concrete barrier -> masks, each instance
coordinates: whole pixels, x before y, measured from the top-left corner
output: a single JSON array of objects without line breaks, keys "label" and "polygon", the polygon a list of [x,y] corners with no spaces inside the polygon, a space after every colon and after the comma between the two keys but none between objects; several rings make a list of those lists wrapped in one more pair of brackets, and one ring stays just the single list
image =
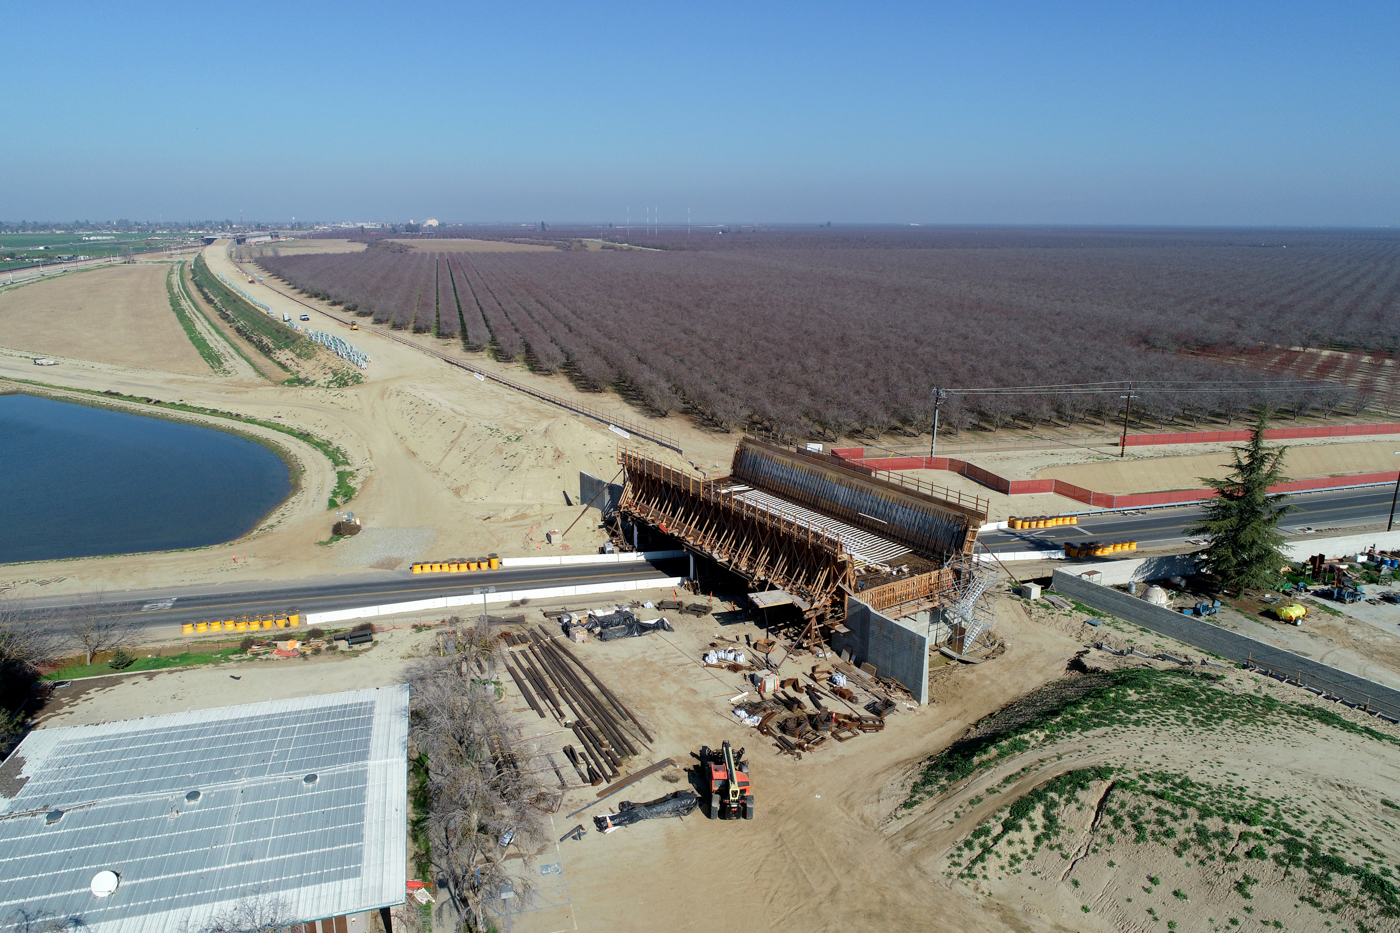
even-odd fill
[{"label": "concrete barrier", "polygon": [[503,568],[509,568],[598,564],[622,564],[682,557],[687,553],[683,550],[674,550],[643,552],[630,552],[610,554],[576,555],[545,557],[501,558],[500,563]]},{"label": "concrete barrier", "polygon": [[998,560],[1003,563],[1023,561],[1054,560],[1062,560],[1067,559],[1063,548],[1042,550],[1009,552],[997,552],[994,558],[991,552],[976,553],[973,559],[978,562],[985,563],[992,563]]},{"label": "concrete barrier", "polygon": [[375,606],[361,607],[306,614],[306,625],[312,626],[336,623],[409,613],[435,611],[497,603],[507,603],[523,600],[547,599],[618,593],[680,586],[684,581],[683,576],[632,581],[612,582],[524,590],[504,591],[483,594],[454,596]]},{"label": "concrete barrier", "polygon": [[1290,540],[1283,550],[1292,560],[1304,560],[1313,555],[1321,553],[1330,558],[1354,555],[1373,546],[1382,550],[1400,550],[1400,532],[1379,532],[1369,534],[1332,537],[1321,537],[1309,536]]},{"label": "concrete barrier", "polygon": [[1400,691],[1288,651],[1228,630],[1201,619],[1153,605],[1133,596],[1089,581],[1057,567],[1052,578],[1056,594],[1076,600],[1085,605],[1235,662],[1257,665],[1288,676],[1306,687],[1313,681],[1326,686],[1319,691],[1355,706],[1382,711],[1392,717],[1400,716]]},{"label": "concrete barrier", "polygon": [[1056,570],[1076,576],[1093,570],[1101,574],[1100,582],[1107,586],[1180,576],[1187,576],[1196,572],[1197,561],[1194,554],[1184,554],[1122,560],[1107,560],[1102,562],[1070,565]]}]

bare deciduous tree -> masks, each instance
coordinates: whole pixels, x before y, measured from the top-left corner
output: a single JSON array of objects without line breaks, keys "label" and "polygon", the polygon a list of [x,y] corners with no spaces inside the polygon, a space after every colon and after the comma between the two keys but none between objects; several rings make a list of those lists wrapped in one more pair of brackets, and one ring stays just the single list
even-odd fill
[{"label": "bare deciduous tree", "polygon": [[14,933],[63,933],[67,931],[86,929],[88,925],[80,915],[74,915],[59,917],[47,911],[35,910],[21,907],[14,910],[4,918],[3,928]]},{"label": "bare deciduous tree", "polygon": [[57,655],[63,640],[47,614],[12,598],[0,594],[0,757],[4,756],[22,732],[23,717],[22,708],[38,675],[37,669]]},{"label": "bare deciduous tree", "polygon": [[177,927],[179,933],[290,933],[301,926],[301,921],[291,916],[289,905],[282,898],[266,894],[239,899],[232,907],[218,913],[196,926],[186,922]]},{"label": "bare deciduous tree", "polygon": [[134,603],[109,600],[102,592],[95,592],[82,599],[78,605],[56,612],[56,620],[66,624],[72,643],[84,651],[87,665],[92,664],[95,653],[130,645],[140,633],[141,626],[135,614],[138,608]]},{"label": "bare deciduous tree", "polygon": [[456,625],[445,634],[456,649],[445,656],[420,660],[410,669],[408,678],[413,699],[410,737],[415,755],[427,755],[429,804],[427,826],[431,847],[431,866],[440,888],[439,911],[452,910],[475,930],[489,927],[491,906],[509,886],[517,899],[526,899],[532,894],[527,881],[507,875],[505,856],[513,850],[527,856],[548,841],[542,809],[549,796],[532,775],[529,752],[523,747],[518,729],[507,722],[497,685],[499,649],[484,626]]}]

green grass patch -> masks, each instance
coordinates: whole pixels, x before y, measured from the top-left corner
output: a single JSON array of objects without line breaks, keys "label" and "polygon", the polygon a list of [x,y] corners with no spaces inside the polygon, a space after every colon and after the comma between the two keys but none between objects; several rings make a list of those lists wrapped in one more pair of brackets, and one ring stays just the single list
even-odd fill
[{"label": "green grass patch", "polygon": [[354,476],[354,470],[337,470],[337,484],[331,496],[328,500],[327,510],[335,510],[352,499],[356,491],[350,481]]},{"label": "green grass patch", "polygon": [[[1269,861],[1306,891],[1297,897],[1324,912],[1354,907],[1385,918],[1400,918],[1400,886],[1390,858],[1360,833],[1347,840],[1343,824],[1327,816],[1319,821],[1298,799],[1270,796],[1232,772],[1218,778],[1106,765],[1067,772],[1031,791],[977,826],[954,851],[949,876],[980,877],[992,871],[1013,872],[1043,847],[1070,856],[1060,837],[1059,813],[1067,806],[1086,806],[1082,796],[1091,781],[1113,780],[1100,802],[1094,852],[1119,840],[1137,845],[1159,845],[1178,859],[1217,866],[1227,876],[1232,896],[1248,902]],[[1118,735],[1164,731],[1215,738],[1250,731],[1277,735],[1289,729],[1314,734],[1322,727],[1400,746],[1400,739],[1347,719],[1332,710],[1224,688],[1218,676],[1193,672],[1132,669],[1088,675],[1048,685],[978,724],[967,737],[926,762],[904,805],[909,808],[1018,754],[1070,742],[1083,746],[1097,732]],[[1161,878],[1148,879],[1155,890]]]},{"label": "green grass patch", "polygon": [[177,290],[178,278],[183,262],[171,267],[167,276],[167,291],[171,309],[179,321],[188,338],[201,357],[216,372],[222,372],[224,365],[224,359],[209,343],[196,326],[194,321],[185,307]]},{"label": "green grass patch", "polygon": [[432,882],[431,841],[428,829],[429,814],[432,798],[430,785],[429,764],[426,754],[422,753],[410,760],[410,782],[409,799],[413,813],[410,823],[410,837],[413,849],[411,857],[416,878],[424,882]]},{"label": "green grass patch", "polygon": [[287,350],[302,359],[310,359],[316,354],[316,345],[303,335],[254,305],[216,276],[200,256],[192,264],[192,279],[203,296],[234,328],[245,339],[282,369],[291,372],[275,355],[277,350]]},{"label": "green grass patch", "polygon": [[189,652],[167,656],[141,657],[124,667],[116,670],[106,662],[89,665],[70,666],[43,676],[43,680],[49,681],[66,680],[116,673],[132,673],[196,665],[224,663],[233,655],[242,653],[240,649],[235,647],[207,653],[199,652]]},{"label": "green grass patch", "polygon": [[1160,727],[1214,734],[1242,727],[1269,728],[1289,719],[1298,725],[1324,725],[1337,730],[1399,745],[1400,738],[1352,722],[1329,709],[1285,702],[1266,695],[1238,694],[1218,687],[1220,676],[1186,671],[1136,668],[1088,675],[1047,685],[980,723],[972,734],[925,762],[903,806],[909,810],[948,787],[1017,754],[1094,730]]},{"label": "green grass patch", "polygon": [[[186,279],[188,273],[182,261],[178,283],[179,287],[189,302],[189,306],[207,318],[208,317],[191,294]],[[220,332],[220,336],[224,337],[224,348],[230,350],[245,362],[257,374],[263,378],[267,378],[264,374],[242,350],[235,341],[230,340]],[[211,323],[217,331],[217,324]]]}]

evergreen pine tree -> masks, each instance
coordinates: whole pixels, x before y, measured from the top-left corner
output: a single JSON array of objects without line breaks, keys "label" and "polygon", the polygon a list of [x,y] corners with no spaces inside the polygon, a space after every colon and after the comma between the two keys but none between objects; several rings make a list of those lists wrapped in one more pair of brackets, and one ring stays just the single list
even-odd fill
[{"label": "evergreen pine tree", "polygon": [[1268,488],[1287,479],[1281,472],[1287,447],[1266,447],[1263,436],[1269,422],[1266,409],[1260,413],[1246,446],[1232,448],[1234,470],[1224,479],[1200,478],[1219,494],[1204,506],[1204,519],[1187,534],[1208,536],[1209,544],[1201,553],[1205,570],[1220,586],[1235,590],[1267,587],[1288,560],[1282,551],[1285,539],[1277,527],[1292,507],[1282,503],[1283,496],[1268,498]]}]

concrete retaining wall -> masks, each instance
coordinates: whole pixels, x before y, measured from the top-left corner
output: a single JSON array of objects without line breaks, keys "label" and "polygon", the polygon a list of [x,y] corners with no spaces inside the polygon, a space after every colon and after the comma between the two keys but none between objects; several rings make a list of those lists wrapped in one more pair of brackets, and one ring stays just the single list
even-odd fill
[{"label": "concrete retaining wall", "polygon": [[507,603],[519,600],[584,596],[674,587],[682,585],[685,578],[673,577],[632,581],[591,584],[446,597],[307,614],[306,624],[311,626],[408,613],[437,611],[460,607],[481,606],[485,603]]},{"label": "concrete retaining wall", "polygon": [[875,666],[878,675],[900,681],[920,705],[926,704],[928,697],[928,663],[929,641],[926,633],[901,621],[888,618],[857,599],[848,597],[846,625],[851,631],[847,634],[838,633],[833,639],[833,648],[839,651],[849,650],[855,664],[867,662]]},{"label": "concrete retaining wall", "polygon": [[605,517],[616,510],[623,492],[623,486],[613,483],[608,483],[581,470],[579,476],[580,488],[579,499],[580,505],[599,509]]},{"label": "concrete retaining wall", "polygon": [[1400,691],[1217,626],[1206,621],[1156,606],[1122,592],[1090,582],[1062,569],[1056,569],[1052,580],[1056,593],[1174,639],[1236,662],[1249,662],[1288,674],[1304,685],[1314,682],[1325,687],[1321,691],[1340,698],[1354,705],[1382,709],[1392,716],[1400,714]]}]

